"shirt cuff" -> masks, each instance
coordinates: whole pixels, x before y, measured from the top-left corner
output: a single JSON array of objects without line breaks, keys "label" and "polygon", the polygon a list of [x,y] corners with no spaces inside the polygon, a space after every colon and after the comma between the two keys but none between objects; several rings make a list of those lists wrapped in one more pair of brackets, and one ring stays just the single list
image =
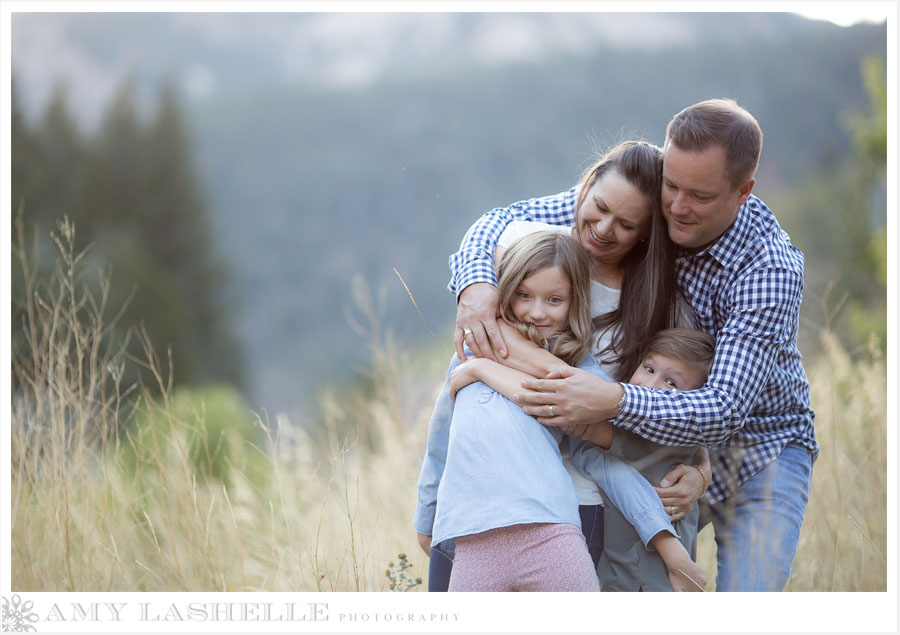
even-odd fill
[{"label": "shirt cuff", "polygon": [[436,509],[435,505],[424,505],[417,503],[416,511],[413,521],[413,527],[418,533],[426,535],[432,535]]},{"label": "shirt cuff", "polygon": [[636,433],[641,429],[642,425],[649,417],[651,410],[651,404],[648,391],[637,386],[628,383],[620,382],[625,392],[623,405],[618,414],[611,422],[615,425]]}]

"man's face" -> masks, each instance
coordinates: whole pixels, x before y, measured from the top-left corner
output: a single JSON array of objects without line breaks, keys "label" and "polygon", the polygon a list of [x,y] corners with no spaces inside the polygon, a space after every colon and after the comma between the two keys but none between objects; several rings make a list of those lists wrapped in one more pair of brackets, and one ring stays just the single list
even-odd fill
[{"label": "man's face", "polygon": [[661,197],[663,214],[667,223],[670,237],[676,244],[687,249],[700,249],[718,239],[735,221],[739,208],[747,199],[754,183],[752,178],[735,188],[725,174],[725,150],[720,146],[711,146],[699,152],[683,151],[670,142],[665,149]]}]

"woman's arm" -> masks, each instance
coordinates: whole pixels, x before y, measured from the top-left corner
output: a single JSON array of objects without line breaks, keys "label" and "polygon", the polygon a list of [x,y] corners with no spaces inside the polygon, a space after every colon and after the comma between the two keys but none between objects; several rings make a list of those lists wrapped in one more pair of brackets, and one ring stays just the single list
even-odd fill
[{"label": "woman's arm", "polygon": [[436,510],[437,490],[443,475],[449,442],[449,434],[454,405],[450,397],[450,374],[458,362],[454,356],[446,379],[438,396],[428,426],[427,446],[417,485],[417,502],[413,525],[417,534],[431,536]]}]

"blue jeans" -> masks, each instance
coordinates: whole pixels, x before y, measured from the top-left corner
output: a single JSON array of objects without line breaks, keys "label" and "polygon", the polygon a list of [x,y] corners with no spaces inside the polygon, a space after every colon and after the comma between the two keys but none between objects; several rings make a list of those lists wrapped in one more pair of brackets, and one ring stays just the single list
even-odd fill
[{"label": "blue jeans", "polygon": [[[599,505],[579,505],[579,511],[583,533],[594,565],[596,567],[602,551],[603,543],[603,507]],[[452,559],[441,550],[432,548],[429,561],[428,592],[444,592],[448,590],[450,576],[452,571]]]},{"label": "blue jeans", "polygon": [[717,548],[717,566],[716,591],[781,591],[788,580],[808,500],[812,471],[812,457],[806,449],[789,444],[775,460],[747,481],[730,497],[714,505],[701,504],[698,531],[712,521]]}]

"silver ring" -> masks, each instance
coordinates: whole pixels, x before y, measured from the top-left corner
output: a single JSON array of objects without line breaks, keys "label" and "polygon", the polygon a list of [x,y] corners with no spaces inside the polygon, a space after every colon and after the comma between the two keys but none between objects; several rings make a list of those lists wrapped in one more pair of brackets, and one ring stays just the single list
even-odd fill
[{"label": "silver ring", "polygon": [[549,412],[548,416],[551,417],[555,416],[553,410],[553,405],[550,405],[549,408]]}]

